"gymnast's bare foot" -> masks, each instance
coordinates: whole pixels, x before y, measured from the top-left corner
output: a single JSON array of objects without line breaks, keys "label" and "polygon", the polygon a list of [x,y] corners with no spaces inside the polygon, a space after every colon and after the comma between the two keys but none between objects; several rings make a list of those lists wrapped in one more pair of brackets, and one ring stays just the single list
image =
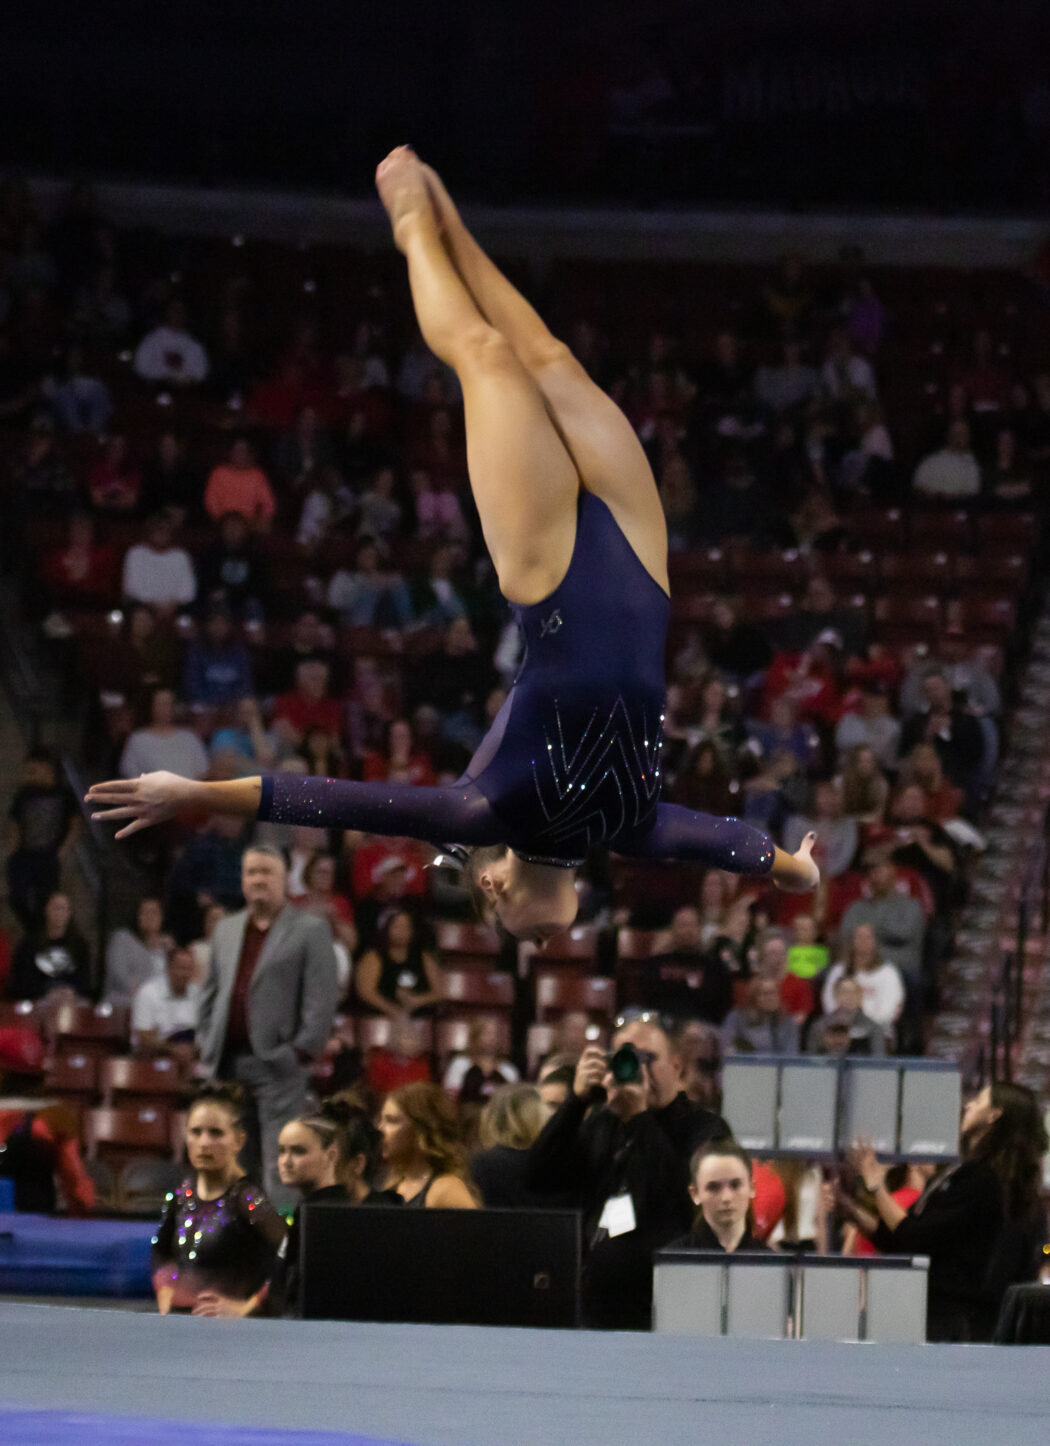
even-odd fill
[{"label": "gymnast's bare foot", "polygon": [[376,183],[380,197],[390,217],[395,244],[403,251],[406,234],[415,219],[434,214],[421,163],[410,146],[401,146],[392,151],[377,168]]},{"label": "gymnast's bare foot", "polygon": [[820,871],[812,856],[812,851],[817,839],[815,831],[806,835],[797,851],[792,856],[777,847],[771,876],[774,884],[783,891],[794,893],[806,893],[817,887],[820,882]]},{"label": "gymnast's bare foot", "polygon": [[461,222],[457,210],[440,177],[434,169],[425,163],[421,163],[421,167],[435,216],[442,234],[446,234]]}]

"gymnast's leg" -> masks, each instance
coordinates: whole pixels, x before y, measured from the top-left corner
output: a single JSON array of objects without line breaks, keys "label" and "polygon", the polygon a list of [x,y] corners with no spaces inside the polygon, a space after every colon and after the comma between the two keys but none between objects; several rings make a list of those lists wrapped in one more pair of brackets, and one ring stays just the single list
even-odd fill
[{"label": "gymnast's leg", "polygon": [[377,170],[377,186],[392,223],[395,242],[406,257],[417,320],[427,345],[457,372],[464,394],[469,475],[484,535],[504,593],[512,602],[539,602],[562,580],[573,554],[580,475],[547,410],[541,391],[501,332],[482,315],[445,249],[420,162],[407,147],[400,147]]},{"label": "gymnast's leg", "polygon": [[648,460],[634,429],[615,403],[594,383],[566,345],[553,336],[535,310],[500,271],[468,231],[438,176],[430,167],[423,168],[450,255],[482,315],[505,337],[539,388],[585,487],[607,502],[623,532],[649,572],[667,590],[667,539],[665,518]]}]

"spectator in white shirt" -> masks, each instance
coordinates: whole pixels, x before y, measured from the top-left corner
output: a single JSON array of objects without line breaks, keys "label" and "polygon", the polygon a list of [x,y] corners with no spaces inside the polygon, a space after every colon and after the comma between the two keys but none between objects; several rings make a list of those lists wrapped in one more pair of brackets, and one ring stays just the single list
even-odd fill
[{"label": "spectator in white shirt", "polygon": [[196,965],[190,948],[176,947],[170,951],[163,974],[141,985],[133,999],[131,1025],[136,1052],[148,1054],[170,1054],[185,1062],[192,1060],[194,1052],[194,1038],[199,1016],[201,985],[194,980]]},{"label": "spectator in white shirt", "polygon": [[852,397],[862,396],[874,400],[877,394],[877,389],[874,370],[870,362],[855,351],[846,328],[836,326],[829,335],[825,360],[821,370],[821,385],[825,394],[835,400],[848,400]]},{"label": "spectator in white shirt", "polygon": [[207,773],[209,764],[206,751],[196,732],[175,725],[175,695],[170,689],[160,688],[153,692],[150,705],[150,722],[144,727],[133,731],[126,742],[119,764],[120,777],[130,778],[158,770],[170,771],[186,778],[199,780]]},{"label": "spectator in white shirt", "polygon": [[481,1016],[470,1022],[466,1053],[455,1057],[449,1064],[443,1080],[443,1087],[463,1103],[484,1102],[500,1084],[516,1083],[519,1077],[515,1066],[502,1057],[499,1045],[499,1032],[497,1022],[493,1018]]},{"label": "spectator in white shirt", "polygon": [[970,428],[966,420],[956,419],[949,427],[945,447],[929,455],[921,461],[916,469],[913,480],[913,490],[926,497],[960,498],[977,496],[981,489],[981,469],[972,450]]},{"label": "spectator in white shirt", "polygon": [[146,603],[161,612],[172,612],[193,602],[197,592],[197,581],[189,555],[184,549],[173,545],[173,523],[165,514],[158,514],[147,522],[144,532],[144,541],[133,545],[126,554],[123,567],[122,590],[124,597],[130,601]]},{"label": "spectator in white shirt", "polygon": [[144,380],[152,383],[179,386],[199,384],[206,379],[210,367],[204,346],[187,331],[187,316],[184,303],[176,297],[169,304],[165,322],[152,330],[141,341],[136,351],[133,364],[136,374]]},{"label": "spectator in white shirt", "polygon": [[854,930],[846,960],[833,965],[825,977],[822,992],[822,1004],[828,1014],[838,1007],[836,987],[840,979],[853,977],[860,989],[864,1015],[878,1025],[891,1037],[904,1006],[905,991],[901,973],[893,963],[883,960],[873,926],[867,923],[859,923]]}]

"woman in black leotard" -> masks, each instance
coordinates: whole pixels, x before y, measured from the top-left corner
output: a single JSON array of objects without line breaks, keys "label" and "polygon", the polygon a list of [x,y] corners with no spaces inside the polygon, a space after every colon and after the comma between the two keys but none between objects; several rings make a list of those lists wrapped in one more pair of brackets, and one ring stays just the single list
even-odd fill
[{"label": "woman in black leotard", "polygon": [[805,892],[818,882],[809,837],[792,857],[750,825],[660,803],[660,749],[664,712],[663,647],[669,612],[666,527],[657,489],[642,446],[626,418],[487,257],[464,226],[439,179],[403,146],[380,165],[376,182],[407,265],[417,319],[428,346],[457,372],[464,396],[471,487],[501,589],[516,614],[526,648],[511,694],[460,781],[438,788],[278,776],[199,786],[165,773],[94,786],[88,798],[115,820],[129,820],[118,838],[190,806],[303,824],[340,826],[481,847],[468,859],[469,880],[505,930],[540,942],[571,924],[576,914],[575,870],[591,847],[603,844],[632,857],[700,860],[728,870],[770,875],[779,887]]},{"label": "woman in black leotard", "polygon": [[[278,1148],[278,1167],[282,1185],[301,1191],[301,1203],[385,1204],[401,1205],[402,1201],[393,1191],[375,1191],[370,1183],[380,1135],[364,1112],[339,1095],[324,1102],[316,1113],[291,1120],[281,1130]],[[301,1314],[299,1265],[301,1216],[297,1205],[270,1278],[267,1305],[267,1314],[294,1316]]]},{"label": "woman in black leotard", "polygon": [[192,1173],[170,1196],[153,1245],[153,1283],[160,1313],[189,1312],[198,1315],[247,1315],[256,1309],[263,1299],[265,1284],[285,1235],[285,1224],[259,1187],[247,1179],[237,1160],[246,1140],[241,1123],[243,1104],[239,1088],[229,1085],[207,1085],[198,1092],[186,1118],[186,1144]]}]

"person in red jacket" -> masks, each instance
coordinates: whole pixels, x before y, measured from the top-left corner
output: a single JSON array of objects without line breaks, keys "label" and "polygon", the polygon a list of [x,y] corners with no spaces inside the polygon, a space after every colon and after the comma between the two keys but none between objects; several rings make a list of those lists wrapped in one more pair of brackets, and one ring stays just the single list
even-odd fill
[{"label": "person in red jacket", "polygon": [[13,1181],[15,1210],[55,1214],[60,1192],[68,1214],[83,1215],[94,1209],[96,1203],[95,1188],[80,1156],[75,1119],[65,1110],[41,1097],[45,1053],[43,1043],[35,1030],[25,1025],[0,1028],[0,1175]]}]

